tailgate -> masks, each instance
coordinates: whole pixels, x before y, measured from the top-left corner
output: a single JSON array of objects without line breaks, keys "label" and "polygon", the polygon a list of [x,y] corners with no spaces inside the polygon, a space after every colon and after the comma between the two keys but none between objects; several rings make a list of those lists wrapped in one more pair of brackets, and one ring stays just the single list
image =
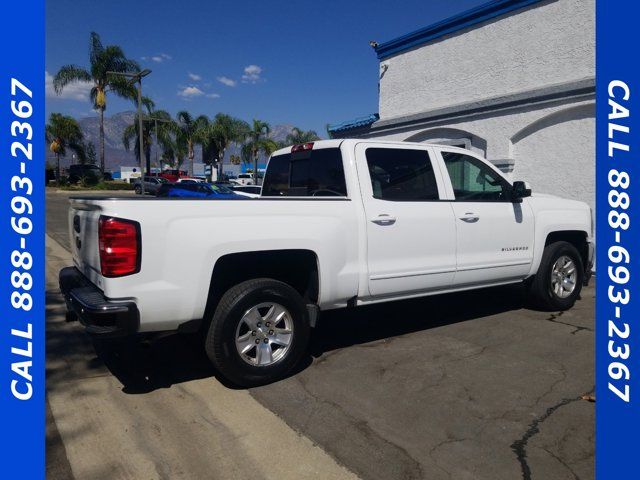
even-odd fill
[{"label": "tailgate", "polygon": [[71,250],[73,261],[76,267],[95,284],[100,286],[102,277],[101,275],[98,239],[98,227],[101,210],[100,206],[91,201],[83,200],[76,200],[72,199],[68,215]]}]

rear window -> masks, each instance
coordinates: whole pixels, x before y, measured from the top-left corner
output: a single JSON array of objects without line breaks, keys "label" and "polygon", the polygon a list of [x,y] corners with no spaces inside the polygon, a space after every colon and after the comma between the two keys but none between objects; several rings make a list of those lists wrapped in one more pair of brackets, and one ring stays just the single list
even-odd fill
[{"label": "rear window", "polygon": [[262,196],[346,196],[346,187],[341,153],[339,148],[328,148],[326,149],[310,150],[280,155],[271,158],[267,170],[262,189]]}]

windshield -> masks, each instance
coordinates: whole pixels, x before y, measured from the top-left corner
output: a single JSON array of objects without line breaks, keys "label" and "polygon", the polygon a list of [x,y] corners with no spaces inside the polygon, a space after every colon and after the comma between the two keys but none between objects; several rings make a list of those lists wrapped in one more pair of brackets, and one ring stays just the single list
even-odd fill
[{"label": "windshield", "polygon": [[215,184],[211,184],[210,187],[215,191],[218,193],[225,194],[229,194],[234,192],[229,188],[223,185]]}]

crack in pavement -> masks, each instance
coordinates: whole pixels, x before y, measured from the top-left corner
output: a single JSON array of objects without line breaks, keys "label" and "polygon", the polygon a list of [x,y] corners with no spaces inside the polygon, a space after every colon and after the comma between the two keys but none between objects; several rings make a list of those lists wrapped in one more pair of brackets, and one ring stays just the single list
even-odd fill
[{"label": "crack in pavement", "polygon": [[579,476],[575,473],[573,469],[562,459],[546,448],[542,449],[553,458],[555,459],[569,471],[575,480],[580,480]]},{"label": "crack in pavement", "polygon": [[449,477],[447,478],[452,478],[452,473],[441,465],[439,463],[433,456],[434,452],[445,445],[466,441],[472,438],[464,438],[448,438],[440,442],[434,446],[429,450],[428,454],[435,466],[445,473]]},{"label": "crack in pavement", "polygon": [[564,314],[564,310],[556,314],[551,314],[546,320],[550,322],[564,325],[572,327],[576,329],[570,333],[573,335],[580,331],[585,331],[594,332],[594,329],[590,327],[586,327],[573,324],[567,322],[563,322],[558,320],[556,320]]},{"label": "crack in pavement", "polygon": [[[302,431],[289,424],[286,419],[282,419],[299,433],[307,436],[317,443],[312,436],[306,430],[308,426],[311,416],[315,414],[320,405],[325,405],[338,412],[345,418],[349,420],[348,423],[360,434],[362,438],[367,440],[366,444],[371,448],[382,445],[386,445],[390,449],[395,451],[395,455],[403,458],[402,464],[404,468],[403,477],[408,480],[413,479],[425,478],[423,468],[420,462],[412,456],[406,448],[382,436],[375,431],[367,420],[358,418],[347,412],[343,406],[331,400],[319,397],[313,393],[307,384],[306,380],[301,377],[296,378],[298,384],[306,395],[312,398],[315,404],[309,413]],[[330,454],[339,465],[345,465],[346,463],[340,452],[325,447],[325,451]],[[350,466],[349,469],[362,476],[363,472],[358,473],[358,466]]]},{"label": "crack in pavement", "polygon": [[[517,459],[521,466],[522,476],[523,480],[531,480],[531,469],[527,461],[527,455],[526,448],[528,443],[531,438],[540,432],[539,426],[544,422],[560,408],[582,399],[583,395],[590,395],[595,389],[595,385],[590,391],[572,398],[565,398],[558,403],[547,409],[543,415],[537,418],[530,424],[528,429],[520,439],[515,441],[510,445],[511,449],[516,455]],[[578,478],[574,472],[567,466],[576,479]],[[564,462],[561,463],[566,466]]]}]

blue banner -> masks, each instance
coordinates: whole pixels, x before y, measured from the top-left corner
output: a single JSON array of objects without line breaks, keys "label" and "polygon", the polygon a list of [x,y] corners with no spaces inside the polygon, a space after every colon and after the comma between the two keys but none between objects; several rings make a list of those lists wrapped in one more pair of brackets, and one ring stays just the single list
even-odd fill
[{"label": "blue banner", "polygon": [[10,479],[44,478],[45,407],[44,348],[44,222],[45,214],[44,193],[45,141],[44,126],[44,0],[23,0],[2,3],[0,73],[0,150],[2,154],[2,166],[0,170],[0,428],[2,439],[0,463],[0,477]]},{"label": "blue banner", "polygon": [[638,437],[640,429],[640,301],[639,279],[640,275],[640,195],[639,134],[640,76],[636,58],[638,41],[637,37],[640,5],[634,0],[598,0],[596,10],[596,65],[597,87],[596,157],[597,251],[596,313],[596,475],[598,479],[640,478],[640,460]]}]

